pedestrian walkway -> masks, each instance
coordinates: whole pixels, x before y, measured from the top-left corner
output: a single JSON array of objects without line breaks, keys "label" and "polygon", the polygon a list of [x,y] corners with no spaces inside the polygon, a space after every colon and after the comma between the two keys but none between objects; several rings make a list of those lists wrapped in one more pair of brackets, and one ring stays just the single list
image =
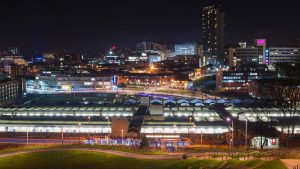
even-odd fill
[{"label": "pedestrian walkway", "polygon": [[[300,159],[281,159],[281,160],[285,165],[288,169],[296,169],[300,169]],[[297,167],[298,164],[298,168]]]}]

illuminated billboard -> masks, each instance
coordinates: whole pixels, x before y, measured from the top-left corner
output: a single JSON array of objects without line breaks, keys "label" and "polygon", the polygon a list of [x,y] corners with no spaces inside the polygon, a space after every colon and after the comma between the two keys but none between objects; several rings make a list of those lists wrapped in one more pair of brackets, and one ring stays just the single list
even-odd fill
[{"label": "illuminated billboard", "polygon": [[266,46],[266,39],[257,39],[256,41],[256,45],[259,46]]}]

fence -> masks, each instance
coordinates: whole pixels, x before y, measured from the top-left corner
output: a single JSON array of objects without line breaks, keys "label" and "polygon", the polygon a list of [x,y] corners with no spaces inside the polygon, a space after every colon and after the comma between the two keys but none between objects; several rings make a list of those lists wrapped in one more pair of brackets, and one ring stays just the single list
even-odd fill
[{"label": "fence", "polygon": [[197,158],[210,159],[227,160],[231,159],[248,160],[255,159],[268,160],[272,160],[277,159],[281,156],[281,152],[276,150],[272,151],[260,152],[259,151],[245,152],[242,153],[238,152],[205,152],[193,153],[185,154],[184,158]]}]

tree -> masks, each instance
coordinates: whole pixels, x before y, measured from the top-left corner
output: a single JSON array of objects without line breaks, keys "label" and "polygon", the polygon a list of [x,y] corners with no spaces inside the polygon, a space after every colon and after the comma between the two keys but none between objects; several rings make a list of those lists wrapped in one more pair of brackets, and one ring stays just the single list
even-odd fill
[{"label": "tree", "polygon": [[[270,83],[264,83],[263,87],[264,89],[262,95],[262,100],[264,100],[264,108],[262,109],[265,115],[269,118],[270,122],[277,125],[280,129],[281,133],[281,138],[282,142],[289,144],[289,140],[293,140],[295,136],[295,127],[299,119],[300,113],[299,105],[300,101],[300,88],[297,82],[290,80],[277,80]],[[280,113],[280,117],[274,117],[270,116],[274,108],[278,109]],[[270,104],[273,106],[266,106],[266,104]]]}]

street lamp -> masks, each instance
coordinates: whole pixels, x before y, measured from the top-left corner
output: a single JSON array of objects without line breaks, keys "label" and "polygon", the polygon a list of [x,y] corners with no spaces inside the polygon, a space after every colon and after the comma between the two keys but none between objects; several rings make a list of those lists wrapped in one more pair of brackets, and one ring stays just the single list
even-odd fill
[{"label": "street lamp", "polygon": [[201,148],[203,145],[203,133],[201,128]]},{"label": "street lamp", "polygon": [[233,119],[232,119],[228,117],[227,119],[226,117],[226,121],[229,122],[231,121],[231,143],[230,141],[231,145],[230,143],[230,148],[232,148],[234,143],[234,126]]},{"label": "street lamp", "polygon": [[79,133],[78,141],[80,145],[80,135],[81,123],[78,123]]},{"label": "street lamp", "polygon": [[174,135],[176,132],[176,126],[175,122],[173,126],[174,130]]},{"label": "street lamp", "polygon": [[[108,129],[110,126],[110,120],[108,116],[106,116],[107,121],[108,125]],[[109,139],[110,134],[108,133],[107,142],[110,146],[110,137]]]},{"label": "street lamp", "polygon": [[123,144],[123,140],[124,134],[124,130],[122,128],[121,132],[122,140],[122,146]]},{"label": "street lamp", "polygon": [[248,142],[247,144],[248,139],[247,141],[248,133],[248,120],[249,119],[245,118],[245,151],[247,151],[247,146]]},{"label": "street lamp", "polygon": [[27,129],[26,134],[26,141],[28,147],[29,144],[29,129]]},{"label": "street lamp", "polygon": [[90,129],[91,125],[90,127],[91,117],[89,116],[88,115],[89,125],[88,138],[90,141]]},{"label": "street lamp", "polygon": [[61,139],[63,145],[64,143],[64,139],[63,126],[61,129]]}]

